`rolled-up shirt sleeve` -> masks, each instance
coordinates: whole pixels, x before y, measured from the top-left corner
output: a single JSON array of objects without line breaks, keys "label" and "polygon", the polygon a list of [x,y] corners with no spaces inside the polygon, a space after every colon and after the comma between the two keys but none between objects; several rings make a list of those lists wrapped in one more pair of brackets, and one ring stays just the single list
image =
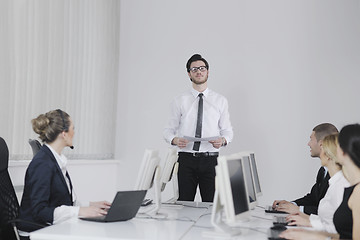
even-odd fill
[{"label": "rolled-up shirt sleeve", "polygon": [[166,142],[170,144],[174,137],[176,137],[177,132],[179,128],[180,122],[180,115],[181,115],[179,106],[175,100],[174,99],[170,105],[170,116],[168,120],[167,124],[163,131],[163,136]]},{"label": "rolled-up shirt sleeve", "polygon": [[53,224],[57,224],[64,221],[74,217],[76,217],[78,216],[80,207],[78,206],[69,206],[61,205],[63,206],[56,207],[54,211],[54,217]]},{"label": "rolled-up shirt sleeve", "polygon": [[76,200],[74,204],[76,206],[69,206],[63,205],[55,208],[54,213],[54,217],[53,224],[57,224],[59,223],[67,220],[74,217],[78,217],[80,208],[80,206],[85,207],[89,206],[91,204],[87,201],[82,201]]},{"label": "rolled-up shirt sleeve", "polygon": [[228,102],[225,98],[224,101],[223,111],[222,113],[219,121],[220,135],[226,139],[228,145],[233,139],[233,131],[232,126],[230,120],[230,115],[228,109]]}]

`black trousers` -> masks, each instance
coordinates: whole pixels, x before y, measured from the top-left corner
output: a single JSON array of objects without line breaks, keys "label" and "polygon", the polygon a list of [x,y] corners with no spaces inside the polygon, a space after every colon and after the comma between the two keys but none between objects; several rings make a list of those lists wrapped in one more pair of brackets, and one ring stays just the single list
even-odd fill
[{"label": "black trousers", "polygon": [[215,167],[217,164],[217,156],[207,156],[195,157],[190,154],[183,154],[179,153],[179,157],[178,159],[179,165],[178,176],[179,196],[178,200],[183,201],[194,201],[195,196],[198,184],[199,186],[201,198],[203,202],[213,202],[213,199],[215,191]]}]

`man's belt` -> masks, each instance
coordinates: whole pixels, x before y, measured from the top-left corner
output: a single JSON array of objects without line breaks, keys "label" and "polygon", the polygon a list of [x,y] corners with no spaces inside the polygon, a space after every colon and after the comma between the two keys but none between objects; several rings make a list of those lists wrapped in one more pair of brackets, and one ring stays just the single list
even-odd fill
[{"label": "man's belt", "polygon": [[187,152],[179,152],[179,156],[183,155],[197,157],[215,157],[219,156],[219,153],[217,152],[195,152],[191,153]]}]

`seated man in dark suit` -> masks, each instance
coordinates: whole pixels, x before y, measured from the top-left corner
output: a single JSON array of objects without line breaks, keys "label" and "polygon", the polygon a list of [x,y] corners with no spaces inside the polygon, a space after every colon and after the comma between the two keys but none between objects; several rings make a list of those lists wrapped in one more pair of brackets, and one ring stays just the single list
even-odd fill
[{"label": "seated man in dark suit", "polygon": [[[273,208],[277,210],[286,212],[291,213],[303,212],[307,214],[317,214],[318,207],[320,200],[324,197],[329,186],[328,181],[330,177],[328,173],[326,168],[320,167],[317,175],[316,182],[311,189],[310,193],[301,198],[297,199],[292,202],[290,202],[283,200],[275,200],[273,204]],[[323,123],[314,127],[308,145],[310,148],[312,158],[313,157],[320,157],[320,149],[323,140],[326,136],[334,134],[338,132],[337,128],[333,125],[329,123]]]}]

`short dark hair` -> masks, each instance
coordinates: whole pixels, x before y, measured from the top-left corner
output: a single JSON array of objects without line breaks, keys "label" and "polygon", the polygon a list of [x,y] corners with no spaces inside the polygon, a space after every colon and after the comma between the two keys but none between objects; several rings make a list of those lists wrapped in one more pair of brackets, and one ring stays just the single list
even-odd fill
[{"label": "short dark hair", "polygon": [[356,166],[360,168],[360,125],[358,124],[351,124],[353,125],[348,125],[342,128],[339,134],[338,140],[340,148],[342,149],[344,153],[348,154],[351,159],[356,165]]},{"label": "short dark hair", "polygon": [[187,72],[190,72],[190,66],[192,62],[198,61],[202,61],[204,62],[206,67],[208,68],[206,69],[209,69],[209,65],[207,61],[199,54],[194,54],[187,62],[186,66]]},{"label": "short dark hair", "polygon": [[332,124],[330,123],[322,123],[313,128],[314,133],[315,131],[315,136],[318,142],[321,140],[323,140],[326,136],[338,133],[338,129]]}]

